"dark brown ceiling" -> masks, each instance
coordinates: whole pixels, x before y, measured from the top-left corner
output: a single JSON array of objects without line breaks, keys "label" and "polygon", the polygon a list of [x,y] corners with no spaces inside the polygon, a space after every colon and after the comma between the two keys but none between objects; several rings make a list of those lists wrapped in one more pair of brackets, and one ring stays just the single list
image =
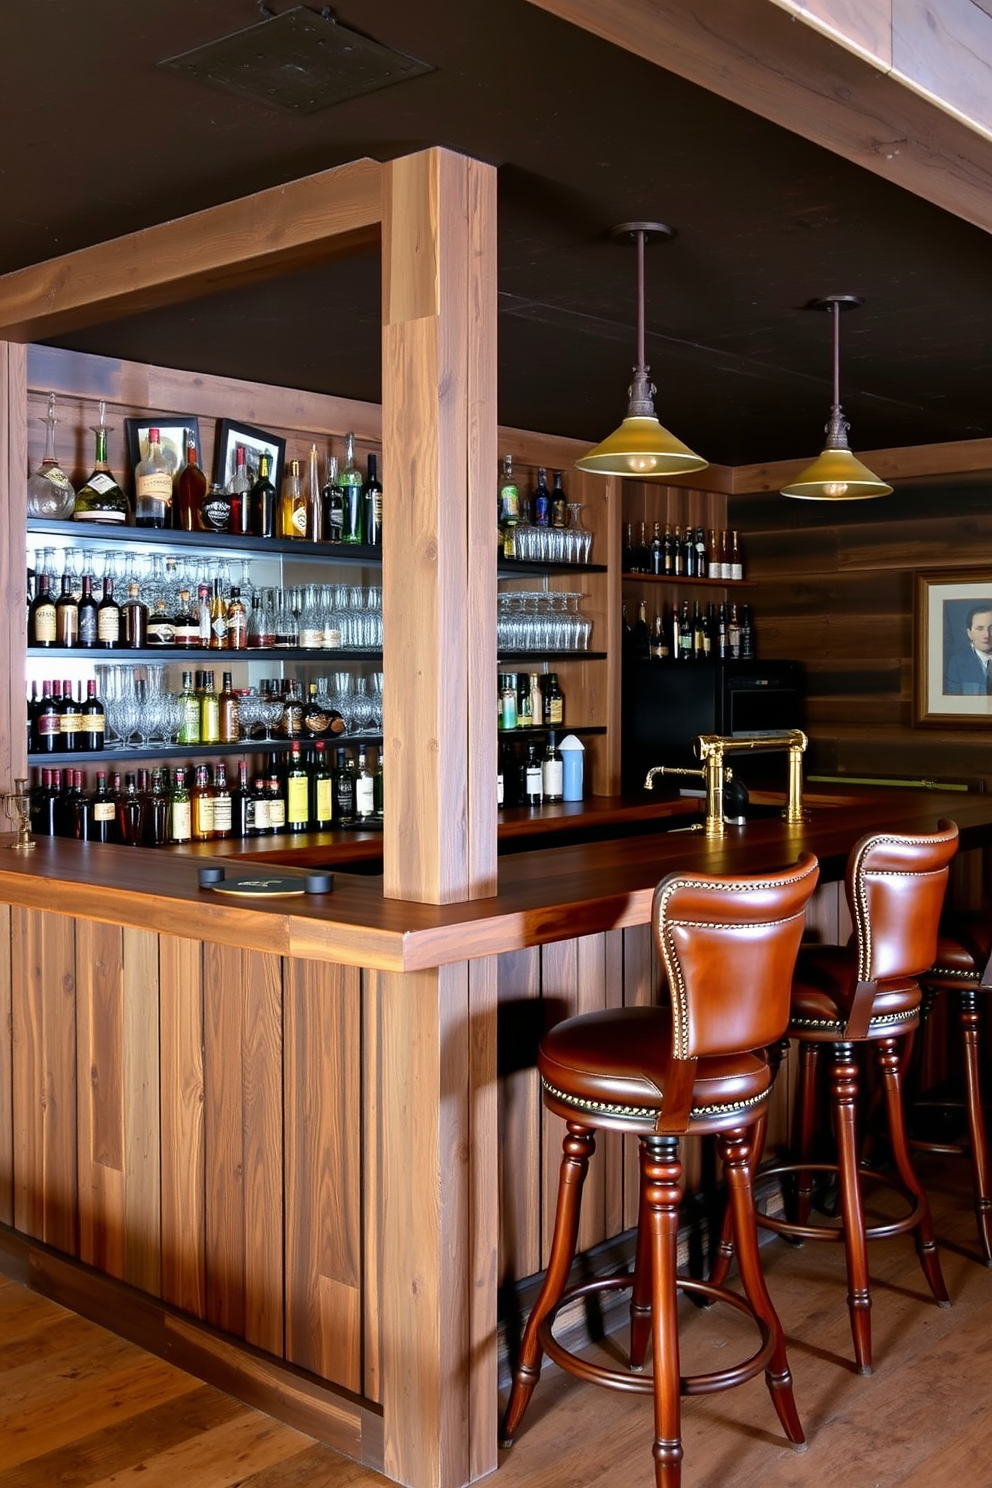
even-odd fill
[{"label": "dark brown ceiling", "polygon": [[[604,240],[604,229],[621,220],[660,218],[678,228],[674,242],[648,250],[648,350],[661,420],[711,460],[732,465],[817,452],[830,400],[829,321],[802,308],[808,298],[837,291],[864,295],[866,306],[842,320],[842,399],[856,449],[992,435],[992,246],[983,232],[719,98],[517,0],[351,0],[334,12],[338,21],[432,66],[433,72],[305,116],[182,77],[156,63],[261,21],[252,0],[32,0],[5,16],[0,272],[15,268],[362,156],[385,159],[437,143],[499,166],[500,420],[505,423],[596,440],[620,421],[633,356],[636,294],[634,252]],[[375,400],[379,397],[379,261],[368,257],[63,338],[62,345]]]}]

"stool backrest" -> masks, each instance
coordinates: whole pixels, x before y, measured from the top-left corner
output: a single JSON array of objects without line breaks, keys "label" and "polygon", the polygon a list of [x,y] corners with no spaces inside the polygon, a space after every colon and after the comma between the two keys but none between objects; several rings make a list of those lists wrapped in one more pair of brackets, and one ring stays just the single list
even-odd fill
[{"label": "stool backrest", "polygon": [[673,1015],[673,1055],[678,1059],[744,1052],[780,1040],[788,1023],[792,977],[804,925],[804,910],[819,877],[817,858],[805,853],[793,868],[772,874],[723,876],[675,872],[661,881],[655,892],[652,916],[656,942],[669,984]]},{"label": "stool backrest", "polygon": [[851,852],[846,871],[847,896],[855,926],[859,984],[918,976],[935,961],[939,921],[949,874],[949,864],[958,846],[958,828],[954,822],[940,821],[932,834],[878,833],[861,839]]}]

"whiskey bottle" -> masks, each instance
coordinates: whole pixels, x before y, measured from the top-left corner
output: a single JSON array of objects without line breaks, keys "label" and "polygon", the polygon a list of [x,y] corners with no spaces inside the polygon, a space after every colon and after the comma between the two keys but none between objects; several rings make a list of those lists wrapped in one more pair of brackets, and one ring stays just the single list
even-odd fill
[{"label": "whiskey bottle", "polygon": [[200,646],[199,612],[192,604],[189,589],[180,589],[178,607],[172,623],[173,633],[173,644],[180,649],[194,649]]},{"label": "whiskey bottle", "polygon": [[148,451],[135,467],[135,524],[142,527],[161,528],[172,525],[172,511],[173,483],[172,468],[161,447],[159,429],[151,426],[148,431]]},{"label": "whiskey bottle", "polygon": [[193,675],[191,671],[182,671],[182,690],[180,696],[180,720],[175,742],[184,745],[200,743],[200,702],[193,689]]},{"label": "whiskey bottle", "polygon": [[228,648],[228,629],[227,602],[222,592],[220,580],[215,577],[209,608],[209,648],[213,650]]},{"label": "whiskey bottle", "polygon": [[191,837],[191,806],[190,793],[186,783],[186,768],[181,766],[176,768],[173,788],[170,797],[168,835],[168,839],[171,844],[187,843]]},{"label": "whiskey bottle", "polygon": [[95,437],[95,457],[93,469],[88,479],[76,494],[72,514],[73,520],[122,525],[129,521],[130,509],[127,497],[114,478],[107,461],[107,436],[109,431],[105,423],[106,401],[100,400],[100,424],[92,427]]},{"label": "whiskey bottle", "polygon": [[72,586],[73,582],[71,574],[63,574],[61,582],[61,592],[55,606],[56,643],[59,647],[74,648],[79,645],[79,604],[74,595]]},{"label": "whiskey bottle", "polygon": [[272,771],[268,779],[268,790],[269,830],[275,834],[282,833],[286,827],[286,801],[278,774]]},{"label": "whiskey bottle", "polygon": [[196,767],[194,785],[190,793],[190,832],[192,841],[201,841],[212,840],[214,833],[214,797],[209,781],[207,766],[199,763]]},{"label": "whiskey bottle", "polygon": [[141,600],[138,582],[132,582],[128,585],[128,599],[120,606],[120,644],[127,649],[139,649],[145,647],[147,643],[148,608]]},{"label": "whiskey bottle", "polygon": [[248,617],[239,586],[231,586],[226,618],[227,636],[227,649],[240,651],[247,649],[247,637]]},{"label": "whiskey bottle", "polygon": [[213,834],[215,839],[225,839],[231,836],[233,824],[233,797],[226,778],[226,767],[223,761],[219,761],[215,768],[215,776],[213,784]]},{"label": "whiskey bottle", "polygon": [[104,649],[116,648],[120,643],[121,633],[121,612],[113,594],[113,580],[106,576],[103,581],[103,596],[97,608],[97,647]]},{"label": "whiskey bottle", "polygon": [[174,524],[178,529],[191,532],[204,530],[203,519],[203,507],[209,488],[207,477],[198,463],[198,453],[193,431],[186,432],[186,461],[176,478],[176,491],[173,513]]},{"label": "whiskey bottle", "polygon": [[28,644],[33,647],[54,648],[57,643],[56,601],[50,590],[50,581],[47,574],[43,573],[38,576],[38,588],[29,608],[28,615]]}]

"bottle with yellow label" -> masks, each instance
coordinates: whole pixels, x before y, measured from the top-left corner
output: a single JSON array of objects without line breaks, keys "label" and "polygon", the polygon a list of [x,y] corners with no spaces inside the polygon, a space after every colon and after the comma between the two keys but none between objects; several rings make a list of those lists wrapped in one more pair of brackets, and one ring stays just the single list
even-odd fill
[{"label": "bottle with yellow label", "polygon": [[299,460],[291,460],[289,464],[289,468],[283,480],[280,495],[278,517],[278,534],[281,538],[306,540],[307,534],[307,504],[303,481],[301,476]]}]

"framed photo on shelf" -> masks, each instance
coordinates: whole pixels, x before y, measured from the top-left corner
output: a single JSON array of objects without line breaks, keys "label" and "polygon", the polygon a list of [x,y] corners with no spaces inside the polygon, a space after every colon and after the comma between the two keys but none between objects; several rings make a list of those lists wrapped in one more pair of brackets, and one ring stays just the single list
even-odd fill
[{"label": "framed photo on shelf", "polygon": [[286,441],[271,433],[222,418],[219,424],[214,467],[214,483],[227,490],[236,466],[236,453],[238,446],[244,446],[246,453],[246,464],[250,483],[254,483],[259,473],[261,454],[269,454],[269,478],[278,493],[281,481]]},{"label": "framed photo on shelf", "polygon": [[159,428],[161,447],[175,474],[185,463],[187,431],[191,430],[199,454],[200,448],[198,416],[169,413],[150,413],[137,418],[128,416],[124,421],[127,450],[132,472],[148,451],[148,431],[152,428]]},{"label": "framed photo on shelf", "polygon": [[992,566],[916,571],[914,594],[914,723],[944,726],[989,726],[992,721]]}]

